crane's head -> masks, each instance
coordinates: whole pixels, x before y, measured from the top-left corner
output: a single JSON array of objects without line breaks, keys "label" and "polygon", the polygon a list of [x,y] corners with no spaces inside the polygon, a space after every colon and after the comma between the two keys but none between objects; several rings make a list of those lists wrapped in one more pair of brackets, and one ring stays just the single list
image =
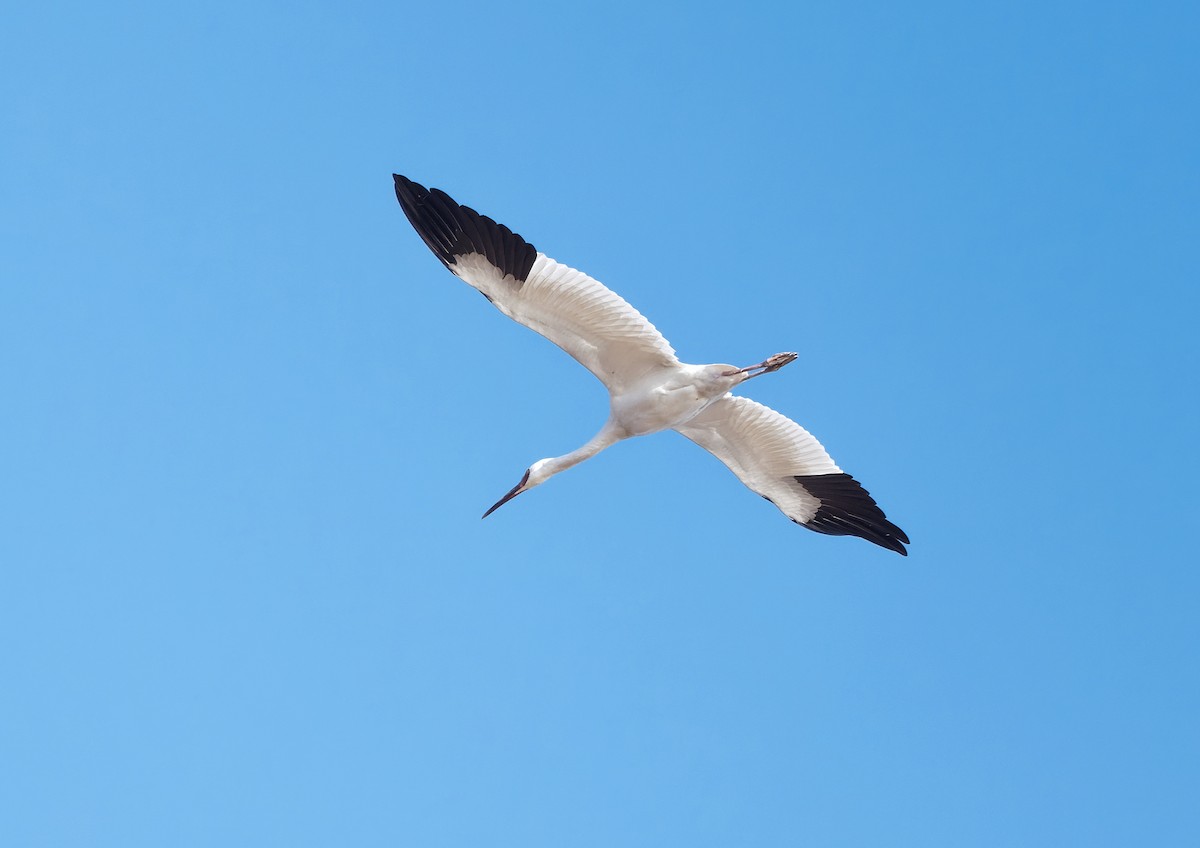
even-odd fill
[{"label": "crane's head", "polygon": [[482,518],[486,518],[501,506],[518,495],[541,484],[553,474],[546,467],[550,460],[543,459],[537,461],[525,471],[521,481],[483,514]]}]

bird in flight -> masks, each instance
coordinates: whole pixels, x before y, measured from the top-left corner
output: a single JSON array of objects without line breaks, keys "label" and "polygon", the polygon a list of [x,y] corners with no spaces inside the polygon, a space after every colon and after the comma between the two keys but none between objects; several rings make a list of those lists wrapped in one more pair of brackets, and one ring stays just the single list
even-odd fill
[{"label": "bird in flight", "polygon": [[396,197],[413,228],[446,268],[484,295],[502,313],[546,337],[581,363],[606,386],[610,394],[610,417],[598,433],[583,446],[565,455],[537,460],[525,471],[519,483],[483,514],[484,518],[514,498],[623,439],[673,429],[716,456],[750,489],[768,500],[795,523],[822,534],[857,536],[905,556],[909,539],[853,477],[841,471],[816,438],[792,420],[761,404],[729,392],[747,380],[776,371],[797,359],[797,353],[779,353],[746,368],[725,364],[696,365],[681,362],[668,342],[651,323],[621,297],[588,275],[551,259],[508,228],[456,202],[439,189],[428,189],[402,176],[394,175]]}]

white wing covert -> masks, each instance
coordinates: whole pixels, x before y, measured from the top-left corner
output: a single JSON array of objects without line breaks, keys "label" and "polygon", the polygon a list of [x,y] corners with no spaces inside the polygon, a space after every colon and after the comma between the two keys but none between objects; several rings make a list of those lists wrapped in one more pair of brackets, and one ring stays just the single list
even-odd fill
[{"label": "white wing covert", "polygon": [[429,190],[399,175],[394,175],[398,200],[413,227],[448,269],[485,295],[500,311],[549,339],[580,362],[615,393],[654,371],[679,365],[674,350],[654,326],[621,297],[585,273],[552,260],[504,226],[456,202],[438,189]]},{"label": "white wing covert", "polygon": [[910,542],[902,530],[890,521],[865,489],[853,477],[841,471],[816,438],[791,419],[748,398],[726,394],[676,430],[720,459],[748,488],[775,504],[789,519],[809,529],[829,535],[855,535],[907,556],[904,545]]}]

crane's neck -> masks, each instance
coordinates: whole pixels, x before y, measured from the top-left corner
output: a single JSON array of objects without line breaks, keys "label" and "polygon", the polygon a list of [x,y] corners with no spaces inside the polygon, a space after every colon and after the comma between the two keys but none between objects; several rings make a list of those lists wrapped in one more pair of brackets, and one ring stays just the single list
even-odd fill
[{"label": "crane's neck", "polygon": [[609,422],[594,437],[581,447],[567,454],[545,460],[537,470],[543,481],[554,475],[566,470],[590,458],[623,438],[619,433],[618,429]]}]

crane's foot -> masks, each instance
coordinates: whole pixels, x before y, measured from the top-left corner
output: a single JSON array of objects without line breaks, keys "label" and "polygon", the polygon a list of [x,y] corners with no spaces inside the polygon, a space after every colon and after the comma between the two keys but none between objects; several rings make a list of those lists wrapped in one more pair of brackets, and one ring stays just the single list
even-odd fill
[{"label": "crane's foot", "polygon": [[799,354],[793,352],[777,353],[759,364],[739,369],[739,373],[745,373],[748,379],[776,371],[797,359]]}]

